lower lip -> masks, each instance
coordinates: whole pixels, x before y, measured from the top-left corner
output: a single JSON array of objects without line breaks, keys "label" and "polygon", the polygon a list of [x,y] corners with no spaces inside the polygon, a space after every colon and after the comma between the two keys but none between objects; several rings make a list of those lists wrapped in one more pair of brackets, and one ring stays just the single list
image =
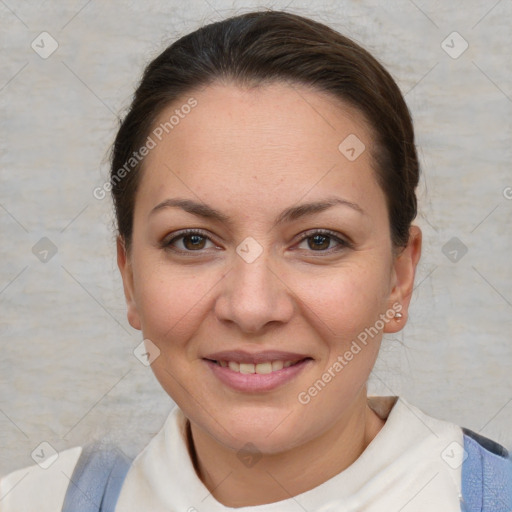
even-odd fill
[{"label": "lower lip", "polygon": [[245,374],[233,371],[228,367],[223,367],[210,360],[204,360],[218,379],[225,384],[238,391],[249,392],[259,392],[270,391],[290,381],[308,366],[313,361],[310,359],[306,359],[294,365],[266,374]]}]

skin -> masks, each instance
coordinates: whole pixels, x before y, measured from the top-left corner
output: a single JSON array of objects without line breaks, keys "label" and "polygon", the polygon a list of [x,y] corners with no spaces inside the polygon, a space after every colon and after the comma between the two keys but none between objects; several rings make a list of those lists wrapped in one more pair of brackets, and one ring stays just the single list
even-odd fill
[{"label": "skin", "polygon": [[[421,253],[421,230],[412,225],[408,246],[397,255],[393,250],[385,197],[377,182],[370,151],[372,134],[359,112],[323,93],[301,86],[276,83],[249,90],[230,83],[218,83],[193,93],[199,104],[147,155],[136,199],[132,245],[127,253],[122,238],[118,238],[118,263],[122,275],[130,323],[162,351],[152,365],[155,376],[190,421],[198,475],[216,500],[229,507],[253,506],[283,500],[316,487],[354,463],[385,423],[367,405],[366,383],[377,356],[383,332],[397,332],[405,326],[415,271]],[[296,378],[272,391],[251,394],[232,390],[215,377],[202,358],[215,351],[243,348],[251,353],[271,349],[298,352],[314,359]],[[401,303],[402,320],[393,319],[306,405],[299,402],[298,394],[305,391],[348,350],[352,341],[396,303]],[[285,208],[335,195],[358,205],[364,214],[343,204],[275,226],[274,221]],[[230,218],[230,224],[201,218],[174,206],[149,214],[158,203],[177,196],[208,204]],[[354,161],[349,161],[337,147],[350,134],[355,134],[368,148]],[[235,250],[246,237],[253,237],[264,251],[253,263],[247,263]],[[175,240],[170,248],[164,246],[178,230],[187,228],[203,229],[209,238],[200,239],[199,250],[186,238]],[[307,230],[330,229],[352,245],[342,246],[334,239],[301,239]],[[254,466],[246,467],[236,453],[249,442],[261,458]],[[156,125],[166,120],[187,98],[163,111]]]}]

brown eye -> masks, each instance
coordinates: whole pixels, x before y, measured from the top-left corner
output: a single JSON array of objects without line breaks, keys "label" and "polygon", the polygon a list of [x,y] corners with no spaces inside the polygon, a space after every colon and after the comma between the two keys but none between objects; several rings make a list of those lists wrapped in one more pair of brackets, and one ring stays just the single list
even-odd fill
[{"label": "brown eye", "polygon": [[[322,230],[316,230],[305,234],[299,243],[307,242],[307,248],[303,248],[315,252],[321,252],[329,253],[342,250],[350,247],[351,245],[346,241],[333,232]],[[334,247],[332,247],[332,243],[334,243]]]},{"label": "brown eye", "polygon": [[194,234],[192,235],[187,235],[182,237],[183,240],[183,244],[187,249],[192,250],[203,249],[205,244],[206,239],[200,235]]},{"label": "brown eye", "polygon": [[320,250],[328,248],[330,244],[330,237],[325,235],[318,234],[307,238],[309,248],[316,250],[320,249]]},{"label": "brown eye", "polygon": [[182,232],[167,241],[163,241],[163,247],[174,250],[178,252],[198,252],[206,248],[206,244],[209,242],[214,246],[208,236],[197,230],[191,230]]}]

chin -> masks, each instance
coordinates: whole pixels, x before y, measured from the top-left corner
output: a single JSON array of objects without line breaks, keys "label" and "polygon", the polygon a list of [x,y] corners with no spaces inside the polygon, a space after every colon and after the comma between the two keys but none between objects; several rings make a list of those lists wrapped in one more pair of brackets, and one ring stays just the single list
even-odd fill
[{"label": "chin", "polygon": [[[291,415],[289,410],[280,410],[272,409],[267,414],[257,407],[253,408],[245,407],[237,411],[231,411],[225,416],[217,418],[220,424],[210,425],[207,430],[215,433],[218,441],[234,450],[251,451],[268,454],[276,454],[287,450],[300,443],[297,438],[297,422],[290,422]],[[226,430],[218,425],[225,426]]]}]

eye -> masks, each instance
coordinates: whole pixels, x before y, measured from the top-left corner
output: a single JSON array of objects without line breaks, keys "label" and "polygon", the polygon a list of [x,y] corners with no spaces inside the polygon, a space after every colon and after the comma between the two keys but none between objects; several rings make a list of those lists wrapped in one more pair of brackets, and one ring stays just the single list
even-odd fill
[{"label": "eye", "polygon": [[[315,252],[332,252],[341,250],[350,247],[350,243],[340,237],[334,232],[327,230],[314,230],[306,233],[301,239],[300,243],[306,242],[308,248]],[[331,244],[333,241],[338,245],[333,248]]]},{"label": "eye", "polygon": [[[217,247],[206,233],[201,230],[193,229],[188,229],[174,234],[171,238],[166,238],[162,243],[162,247],[179,252],[186,253],[199,252],[209,248]],[[314,252],[329,253],[339,251],[351,247],[351,244],[330,230],[321,230],[317,229],[306,232],[299,242],[300,244],[307,243],[307,250]],[[210,243],[210,247],[206,245]],[[299,249],[303,249],[299,245]],[[333,243],[336,246],[332,247]]]},{"label": "eye", "polygon": [[[162,244],[164,247],[183,252],[197,252],[207,248],[206,246],[207,242],[211,242],[212,246],[216,247],[207,235],[203,232],[199,230],[191,230],[185,230],[174,236],[170,239],[165,239]],[[175,247],[177,243],[178,247]],[[181,244],[181,247],[178,246]]]}]

